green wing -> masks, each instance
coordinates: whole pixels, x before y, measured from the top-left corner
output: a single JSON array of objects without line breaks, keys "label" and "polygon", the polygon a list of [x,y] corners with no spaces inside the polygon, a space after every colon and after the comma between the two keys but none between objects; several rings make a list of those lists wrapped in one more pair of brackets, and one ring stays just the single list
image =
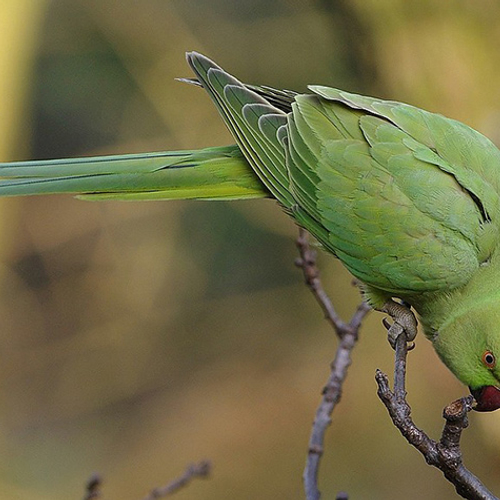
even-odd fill
[{"label": "green wing", "polygon": [[479,266],[489,260],[498,242],[499,207],[498,184],[500,177],[500,153],[494,145],[480,134],[458,122],[402,104],[353,95],[324,87],[310,87],[318,96],[297,96],[290,127],[292,157],[300,156],[304,159],[299,171],[309,164],[319,180],[306,181],[292,175],[296,183],[306,187],[308,193],[313,193],[317,210],[316,215],[329,233],[327,246],[340,258],[353,274],[371,286],[399,295],[451,289],[466,283]]},{"label": "green wing", "polygon": [[[478,133],[458,122],[402,104],[349,94],[325,87],[310,87],[315,95],[285,94],[285,106],[277,106],[265,97],[273,95],[272,89],[249,88],[203,56],[192,52],[187,57],[200,82],[213,99],[246,158],[266,187],[298,222],[312,232],[325,247],[337,256],[353,274],[372,287],[400,296],[451,289],[466,283],[479,266],[488,262],[498,242],[500,154],[494,145]],[[288,101],[293,105],[287,114]]]}]

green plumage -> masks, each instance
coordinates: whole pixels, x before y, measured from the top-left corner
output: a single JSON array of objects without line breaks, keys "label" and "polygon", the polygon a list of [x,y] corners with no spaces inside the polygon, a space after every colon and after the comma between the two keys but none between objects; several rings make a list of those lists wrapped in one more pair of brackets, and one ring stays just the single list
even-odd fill
[{"label": "green plumage", "polygon": [[[458,122],[405,104],[356,95],[323,86],[310,86],[310,95],[244,85],[205,57],[191,52],[187,58],[197,78],[195,82],[207,91],[236,141],[236,146],[201,150],[107,157],[0,164],[0,196],[72,192],[89,199],[172,199],[181,198],[234,199],[273,196],[290,216],[309,231],[363,283],[363,289],[373,306],[380,309],[392,296],[406,300],[418,311],[426,332],[442,359],[462,381],[476,391],[499,386],[500,369],[484,361],[485,352],[500,356],[500,307],[500,261],[499,254],[500,210],[500,152],[486,137]],[[495,396],[482,405],[483,409],[500,408],[500,397]]]},{"label": "green plumage", "polygon": [[249,168],[238,146],[228,146],[192,151],[164,152],[55,160],[0,163],[0,196],[14,196],[39,194],[76,193],[80,198],[91,199],[150,200],[171,199],[234,199],[259,198],[266,196],[265,189]]}]

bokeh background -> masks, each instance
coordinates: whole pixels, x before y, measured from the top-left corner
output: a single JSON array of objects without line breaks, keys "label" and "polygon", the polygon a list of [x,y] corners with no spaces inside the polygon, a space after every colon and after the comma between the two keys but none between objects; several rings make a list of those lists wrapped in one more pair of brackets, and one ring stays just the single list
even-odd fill
[{"label": "bokeh background", "polygon": [[[69,196],[1,200],[0,207],[0,497],[14,499],[53,500],[83,497],[83,483],[94,470],[104,474],[104,498],[136,499],[182,472],[187,463],[208,457],[215,464],[212,479],[196,482],[175,497],[181,499],[303,499],[301,478],[310,428],[337,342],[294,265],[296,229],[272,201],[135,203],[77,201]],[[232,142],[204,92],[173,80],[189,74],[183,52],[194,49],[207,54],[245,81],[301,90],[313,82],[404,101],[462,120],[500,142],[500,7],[497,1],[385,0],[1,0],[0,11],[0,159],[8,160],[193,148]],[[344,489],[355,498],[455,499],[454,490],[398,435],[376,395],[375,368],[391,371],[392,356],[377,314],[372,314],[365,324],[346,386],[327,438],[320,483],[325,499]],[[417,423],[437,438],[441,430],[441,408],[466,392],[439,361],[422,335],[410,359],[408,387]],[[466,462],[493,491],[500,492],[500,414],[473,414],[463,442]],[[347,318],[360,299],[347,274],[333,258],[321,254],[322,277],[339,311]]]}]

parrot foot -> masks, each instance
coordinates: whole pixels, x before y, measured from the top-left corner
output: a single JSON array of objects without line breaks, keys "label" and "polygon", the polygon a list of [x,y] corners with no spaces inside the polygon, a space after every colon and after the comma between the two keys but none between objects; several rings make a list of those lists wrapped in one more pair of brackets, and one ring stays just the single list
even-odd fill
[{"label": "parrot foot", "polygon": [[417,321],[415,316],[408,306],[396,302],[391,299],[384,304],[379,310],[388,314],[395,322],[391,325],[388,321],[383,321],[388,331],[388,340],[392,347],[395,348],[397,338],[403,333],[406,337],[407,342],[412,342],[415,338],[417,334]]}]

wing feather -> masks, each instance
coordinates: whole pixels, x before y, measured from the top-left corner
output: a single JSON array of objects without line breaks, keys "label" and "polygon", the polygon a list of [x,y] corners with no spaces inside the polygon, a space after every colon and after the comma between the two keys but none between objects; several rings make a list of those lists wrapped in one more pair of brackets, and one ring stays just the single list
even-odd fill
[{"label": "wing feather", "polygon": [[373,288],[404,297],[458,287],[467,282],[479,266],[487,262],[497,246],[500,223],[500,152],[483,136],[462,124],[404,104],[356,95],[326,87],[313,86],[311,96],[261,87],[246,86],[204,57],[193,53],[187,57],[199,81],[212,97],[247,160],[265,185],[297,222],[310,230],[323,245],[340,259],[353,274]]}]

